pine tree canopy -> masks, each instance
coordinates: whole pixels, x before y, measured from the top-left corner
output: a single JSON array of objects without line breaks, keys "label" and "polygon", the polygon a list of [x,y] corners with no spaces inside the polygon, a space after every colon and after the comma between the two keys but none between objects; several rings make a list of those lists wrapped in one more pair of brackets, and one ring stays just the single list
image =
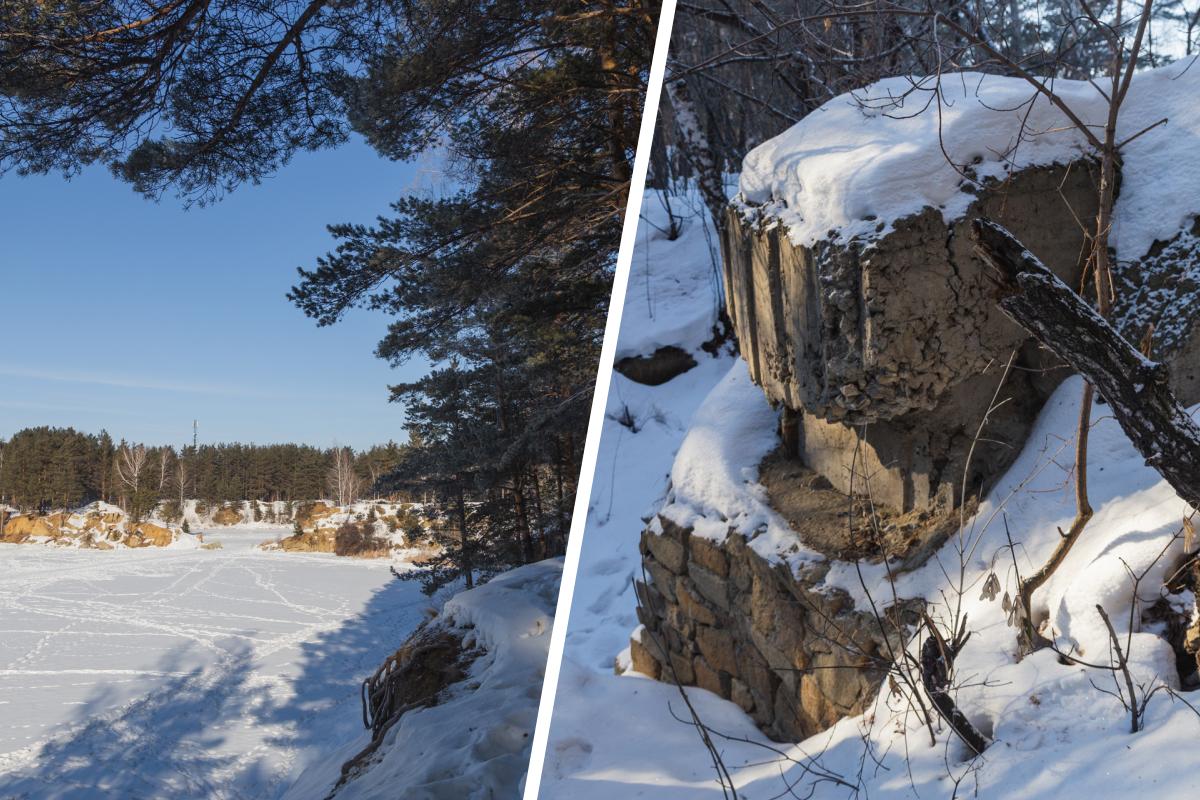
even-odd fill
[{"label": "pine tree canopy", "polygon": [[[438,367],[422,380],[392,388],[392,399],[407,406],[409,441],[401,457],[361,463],[373,484],[405,485],[430,501],[431,513],[449,538],[436,579],[489,573],[503,564],[563,551],[632,169],[661,0],[79,0],[50,4],[35,0],[0,3],[0,171],[73,173],[99,162],[147,196],[173,190],[190,202],[206,202],[282,168],[297,151],[335,146],[357,131],[384,157],[405,160],[425,151],[442,153],[455,188],[448,196],[403,196],[373,225],[332,225],[337,249],[301,272],[288,298],[321,326],[335,323],[351,308],[364,307],[389,314],[391,324],[376,353],[394,365],[419,355]],[[326,471],[303,449],[287,453],[284,466],[235,449],[201,451],[192,456],[197,474],[216,495],[248,497],[323,480]]]}]

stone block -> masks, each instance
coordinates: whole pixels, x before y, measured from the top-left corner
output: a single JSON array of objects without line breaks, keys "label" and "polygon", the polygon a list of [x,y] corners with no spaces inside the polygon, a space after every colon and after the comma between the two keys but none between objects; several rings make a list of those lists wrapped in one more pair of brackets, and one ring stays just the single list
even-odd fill
[{"label": "stone block", "polygon": [[672,652],[669,657],[670,666],[674,671],[673,675],[670,674],[664,675],[663,680],[670,682],[676,679],[680,685],[694,685],[696,681],[696,677],[692,665],[692,657],[688,655]]},{"label": "stone block", "polygon": [[755,706],[755,699],[748,686],[734,677],[731,681],[730,699],[744,711],[748,713],[752,712]]},{"label": "stone block", "polygon": [[677,575],[686,573],[686,552],[683,545],[675,539],[664,535],[658,535],[648,532],[642,539],[651,555],[662,565],[667,569]]},{"label": "stone block", "polygon": [[697,591],[702,597],[727,613],[730,609],[730,595],[728,581],[704,568],[693,565],[688,574]]},{"label": "stone block", "polygon": [[[1026,354],[1027,332],[1005,317],[993,301],[985,267],[974,254],[967,228],[974,217],[998,218],[1070,285],[1077,283],[1084,233],[1074,220],[1095,215],[1097,197],[1089,164],[1029,168],[981,190],[963,219],[947,225],[940,211],[932,207],[895,222],[876,238],[846,241],[831,238],[806,248],[793,245],[784,226],[767,224],[766,210],[730,209],[724,227],[727,306],[752,377],[772,401],[800,413],[798,449],[804,461],[845,491],[848,460],[856,448],[845,446],[862,424],[870,424],[859,476],[872,472],[871,491],[877,503],[904,510],[961,502],[955,492],[975,428],[990,405],[1002,365],[1014,349]],[[1016,438],[994,446],[988,443],[972,457],[972,470],[984,484],[1004,469],[1033,423],[1028,410],[1010,402],[990,421],[1015,430]],[[1022,385],[1012,393],[1036,411],[1065,371],[1046,381],[1020,369],[1009,377]]]},{"label": "stone block", "polygon": [[716,614],[706,601],[700,597],[694,589],[690,579],[682,576],[676,579],[675,590],[679,608],[685,616],[702,625],[716,625],[718,621]]},{"label": "stone block", "polygon": [[731,679],[728,674],[718,671],[708,664],[702,655],[697,655],[693,660],[693,668],[695,675],[695,685],[712,692],[726,699],[730,699]]},{"label": "stone block", "polygon": [[674,588],[676,575],[664,567],[653,556],[643,556],[643,564],[654,588],[661,594],[667,603],[673,604],[677,602]]},{"label": "stone block", "polygon": [[723,578],[728,577],[729,573],[728,559],[724,552],[718,544],[702,537],[695,536],[690,538],[689,542],[691,562],[698,565]]},{"label": "stone block", "polygon": [[651,647],[644,644],[635,637],[630,640],[630,652],[633,670],[658,680],[662,675],[662,664],[651,651]]},{"label": "stone block", "polygon": [[724,671],[732,675],[739,675],[739,667],[732,633],[726,629],[707,626],[698,626],[695,635],[695,640],[700,651],[713,668]]}]

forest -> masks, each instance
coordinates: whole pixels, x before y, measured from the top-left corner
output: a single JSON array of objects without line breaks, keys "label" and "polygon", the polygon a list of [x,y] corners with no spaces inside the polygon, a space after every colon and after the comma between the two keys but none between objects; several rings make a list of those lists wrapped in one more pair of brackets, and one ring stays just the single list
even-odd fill
[{"label": "forest", "polygon": [[92,435],[69,428],[36,427],[18,431],[8,441],[0,440],[0,501],[25,512],[70,509],[98,500],[121,506],[138,517],[160,501],[198,499],[213,503],[253,500],[265,502],[312,500],[331,496],[342,504],[377,494],[373,489],[380,477],[397,466],[405,447],[392,442],[356,452],[349,448],[321,448],[300,444],[261,445],[233,443],[176,446],[150,446],[114,440],[106,430]]}]

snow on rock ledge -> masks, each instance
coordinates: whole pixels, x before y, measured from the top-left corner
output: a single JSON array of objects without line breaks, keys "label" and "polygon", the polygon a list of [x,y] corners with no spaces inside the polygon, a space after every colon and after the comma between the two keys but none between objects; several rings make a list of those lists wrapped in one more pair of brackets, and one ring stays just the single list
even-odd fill
[{"label": "snow on rock ledge", "polygon": [[[748,156],[724,234],[727,305],[753,377],[773,403],[799,413],[789,418],[801,458],[846,491],[856,425],[870,424],[859,474],[873,474],[871,493],[883,504],[904,510],[957,504],[970,443],[993,398],[1003,364],[1016,354],[1005,393],[1023,401],[1006,403],[990,422],[1004,443],[975,452],[968,489],[984,489],[1007,467],[1043,402],[1067,371],[1046,372],[1048,359],[995,307],[983,265],[975,258],[965,229],[972,218],[985,216],[1003,223],[1071,285],[1078,283],[1085,223],[1095,216],[1094,162],[1080,135],[1043,99],[1022,81],[975,74],[944,81],[941,114],[931,106],[933,85],[904,78],[881,81],[858,94],[839,97]],[[1191,101],[1200,85],[1200,76],[1174,66],[1137,75],[1122,121],[1122,132],[1133,134],[1165,115],[1172,121],[1127,144],[1113,238],[1125,270],[1178,234],[1200,212],[1200,168],[1187,148],[1200,128],[1200,114]],[[1149,270],[1157,276],[1157,306],[1122,312],[1139,323],[1162,321],[1181,305],[1162,301],[1197,289],[1181,258],[1160,259]],[[1064,81],[1054,87],[1085,120],[1101,118],[1105,102],[1091,85]],[[1184,361],[1200,359],[1200,345],[1168,351],[1180,374],[1200,373]],[[1168,319],[1173,330],[1188,326]]]},{"label": "snow on rock ledge", "polygon": [[[834,99],[780,135],[755,148],[744,160],[740,184],[741,198],[781,222],[795,246],[810,247],[832,235],[839,241],[877,238],[888,233],[896,221],[930,208],[938,209],[947,224],[963,218],[974,198],[965,179],[947,162],[944,152],[979,181],[1002,179],[1027,167],[1069,164],[1090,154],[1085,141],[1061,112],[1040,96],[1024,80],[976,73],[944,76],[939,114],[933,78],[894,77]],[[1168,124],[1122,147],[1124,168],[1113,234],[1119,260],[1142,258],[1156,241],[1171,240],[1200,210],[1200,161],[1194,155],[1195,136],[1200,132],[1200,74],[1184,62],[1136,74],[1122,112],[1116,137],[1122,141],[1165,118]],[[1083,121],[1102,130],[1108,107],[1103,95],[1086,81],[1055,80],[1053,88]],[[1024,123],[1026,133],[1015,150]]]}]

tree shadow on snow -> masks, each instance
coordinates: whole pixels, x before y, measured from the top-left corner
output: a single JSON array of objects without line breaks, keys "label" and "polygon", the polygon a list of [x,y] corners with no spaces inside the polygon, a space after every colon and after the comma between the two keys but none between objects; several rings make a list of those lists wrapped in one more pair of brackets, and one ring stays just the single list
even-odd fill
[{"label": "tree shadow on snow", "polygon": [[30,766],[20,772],[0,776],[0,798],[37,798],[41,800],[95,800],[113,798],[215,798],[244,796],[227,789],[224,781],[235,767],[236,756],[215,754],[215,748],[225,740],[217,725],[222,720],[245,713],[243,687],[251,671],[250,648],[241,642],[227,649],[218,666],[210,665],[187,670],[187,665],[197,663],[194,643],[169,652],[155,668],[165,673],[178,673],[149,693],[113,710],[116,688],[102,684],[80,708],[74,721],[65,726],[67,730],[46,743]]},{"label": "tree shadow on snow", "polygon": [[376,670],[385,658],[399,647],[425,616],[426,609],[440,605],[439,599],[424,596],[415,582],[392,580],[377,590],[360,613],[347,619],[338,627],[302,644],[298,663],[299,673],[294,679],[295,695],[285,703],[263,708],[261,721],[282,727],[282,733],[271,740],[272,746],[290,749],[310,750],[314,756],[327,754],[362,736],[365,732],[360,711],[360,690],[362,682]]},{"label": "tree shadow on snow", "polygon": [[[421,594],[417,584],[392,580],[375,592],[361,612],[300,646],[300,657],[276,666],[255,661],[253,648],[245,639],[224,639],[218,645],[224,652],[216,663],[194,643],[170,651],[153,669],[172,676],[145,695],[114,709],[119,700],[117,687],[101,683],[74,716],[25,769],[0,776],[0,800],[258,800],[280,796],[306,767],[346,747],[364,734],[359,705],[360,684],[403,642],[435,602]],[[249,737],[250,750],[229,736],[241,730],[268,727],[270,732]],[[275,687],[255,688],[254,678],[263,677]],[[341,761],[324,766],[334,779]],[[277,678],[291,687],[278,687]]]}]

